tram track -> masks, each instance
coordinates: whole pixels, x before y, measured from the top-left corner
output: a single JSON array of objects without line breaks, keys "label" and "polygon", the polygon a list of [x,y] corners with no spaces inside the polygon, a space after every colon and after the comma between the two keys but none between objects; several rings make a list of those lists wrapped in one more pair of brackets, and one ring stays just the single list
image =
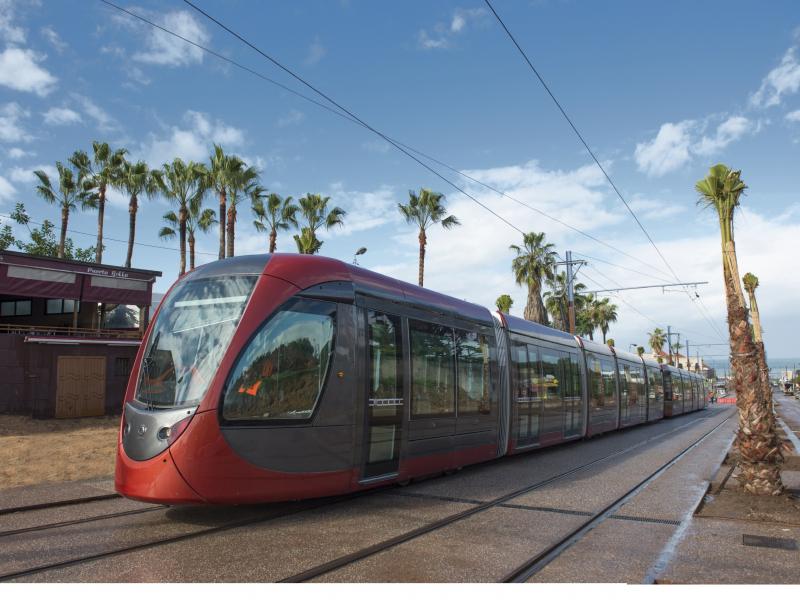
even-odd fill
[{"label": "tram track", "polygon": [[[309,581],[426,535],[496,507],[500,507],[518,497],[563,480],[605,461],[624,455],[664,437],[673,435],[678,431],[697,423],[701,419],[693,419],[692,421],[622,449],[603,456],[538,482],[531,484],[490,500],[480,502],[472,507],[359,550],[353,552],[279,580],[279,583],[297,583]],[[729,420],[732,416],[728,416],[678,456],[669,466]],[[456,500],[453,498],[442,498],[442,500]],[[662,467],[663,471],[669,467]]]},{"label": "tram track", "polygon": [[724,419],[703,435],[671,458],[642,480],[595,513],[590,518],[507,574],[500,581],[506,583],[521,583],[527,581],[560,556],[564,552],[582,539],[597,526],[614,515],[620,508],[675,464],[682,458],[701,444],[732,418],[732,414]]},{"label": "tram track", "polygon": [[90,503],[118,499],[123,497],[116,493],[111,493],[61,500],[42,503],[22,505],[0,509],[0,516],[43,510]]},{"label": "tram track", "polygon": [[170,507],[159,505],[111,513],[54,522],[14,529],[4,530],[0,530],[0,538],[53,529],[94,522],[145,513],[167,510]]},{"label": "tram track", "polygon": [[[280,580],[284,582],[306,581],[363,559],[494,507],[501,506],[519,496],[568,477],[604,461],[627,454],[697,423],[700,419],[695,419],[648,438],[629,447],[615,451],[538,482],[523,487],[489,501],[467,501],[475,504],[473,507],[416,529]],[[44,572],[91,562],[212,535],[253,525],[257,525],[361,498],[373,494],[405,494],[393,488],[377,488],[346,496],[308,501],[303,506],[292,506],[269,515],[260,515],[231,521],[198,530],[89,554],[20,569],[0,574],[0,582],[18,579]],[[151,506],[146,508],[29,527],[0,533],[0,537],[26,534],[54,528],[71,526],[111,518],[163,510],[169,507]],[[58,502],[39,505],[42,509],[81,503],[68,500],[65,504]],[[96,500],[118,498],[118,494],[107,498],[97,496]],[[420,493],[415,495],[423,497],[428,495]]]}]

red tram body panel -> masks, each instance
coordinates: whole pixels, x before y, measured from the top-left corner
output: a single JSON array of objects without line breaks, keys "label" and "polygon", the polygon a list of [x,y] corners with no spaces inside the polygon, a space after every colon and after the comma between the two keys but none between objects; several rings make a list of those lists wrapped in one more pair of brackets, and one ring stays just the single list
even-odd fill
[{"label": "red tram body panel", "polygon": [[202,266],[180,278],[162,300],[138,352],[124,400],[116,463],[116,488],[123,496],[151,502],[240,504],[282,501],[336,495],[453,470],[467,465],[644,423],[705,407],[699,377],[554,330],[325,257],[275,254],[230,258]]}]

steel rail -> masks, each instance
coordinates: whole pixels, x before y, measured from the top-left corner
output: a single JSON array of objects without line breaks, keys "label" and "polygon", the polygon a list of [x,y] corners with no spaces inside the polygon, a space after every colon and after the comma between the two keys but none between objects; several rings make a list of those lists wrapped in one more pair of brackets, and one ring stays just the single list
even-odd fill
[{"label": "steel rail", "polygon": [[614,514],[620,508],[675,464],[688,453],[699,445],[731,419],[733,414],[723,420],[714,427],[658,468],[644,479],[590,517],[589,519],[512,571],[502,578],[500,582],[515,583],[526,582],[586,535],[596,527]]},{"label": "steel rail", "polygon": [[377,554],[485,511],[508,502],[517,497],[541,488],[587,469],[599,463],[628,453],[654,441],[670,435],[697,422],[696,419],[626,448],[619,450],[533,484],[528,485],[491,500],[485,501],[470,508],[367,547],[342,556],[280,580],[279,583],[290,583],[305,582]]},{"label": "steel rail", "polygon": [[50,502],[18,506],[0,509],[0,516],[10,514],[68,506],[115,499],[122,498],[119,494],[113,493],[111,494],[97,495],[80,498],[76,498]]},{"label": "steel rail", "polygon": [[88,523],[105,520],[118,517],[127,516],[161,510],[166,510],[169,506],[149,506],[145,508],[136,509],[87,517],[32,526],[10,530],[4,530],[0,531],[0,538],[34,532],[49,530],[79,524]]}]

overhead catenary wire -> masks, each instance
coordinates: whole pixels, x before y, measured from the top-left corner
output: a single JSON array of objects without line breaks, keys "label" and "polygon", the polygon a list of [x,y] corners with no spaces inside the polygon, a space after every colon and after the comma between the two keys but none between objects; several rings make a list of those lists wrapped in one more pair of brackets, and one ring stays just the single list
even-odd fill
[{"label": "overhead catenary wire", "polygon": [[[451,171],[466,179],[500,195],[594,242],[652,269],[662,272],[659,268],[573,225],[523,201],[519,200],[506,192],[495,187],[431,155],[392,137],[386,135],[386,139],[390,140],[403,148]],[[362,123],[342,112],[286,85],[230,58],[206,46],[179,34],[135,12],[120,6],[109,0],[99,0],[103,3],[163,32],[173,36],[219,59],[261,79],[285,91],[356,125],[366,128]]]},{"label": "overhead catenary wire", "polygon": [[[611,187],[630,214],[655,251],[672,275],[677,283],[681,283],[680,278],[656,244],[649,233],[593,151],[585,139],[552,91],[546,82],[493,6],[490,0],[484,1],[500,25],[519,52],[527,64],[582,144],[585,149],[601,171]],[[684,291],[703,316],[706,317],[694,301],[688,289],[684,286]],[[712,328],[720,334],[715,324]]]}]

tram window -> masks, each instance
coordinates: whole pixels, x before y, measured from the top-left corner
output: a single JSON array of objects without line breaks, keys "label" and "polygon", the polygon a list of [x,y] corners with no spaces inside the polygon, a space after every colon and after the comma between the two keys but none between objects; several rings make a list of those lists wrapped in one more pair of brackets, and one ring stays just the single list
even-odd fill
[{"label": "tram window", "polygon": [[545,399],[555,399],[559,397],[563,397],[563,389],[559,389],[563,386],[560,370],[560,353],[556,351],[541,347],[540,351],[542,374],[540,384],[541,396]]},{"label": "tram window", "polygon": [[631,402],[630,398],[631,376],[631,372],[630,365],[620,362],[619,361],[620,373],[620,382],[621,402],[623,406]]},{"label": "tram window", "polygon": [[614,363],[609,360],[601,360],[603,383],[603,391],[605,398],[605,404],[613,405],[615,401],[615,381],[616,369]]},{"label": "tram window", "polygon": [[223,403],[223,417],[227,420],[300,420],[310,418],[325,381],[332,352],[335,323],[336,305],[329,302],[306,300],[294,300],[276,313],[258,332],[238,360],[228,384]]},{"label": "tram window", "polygon": [[568,397],[580,397],[581,393],[580,372],[578,362],[578,357],[576,353],[570,352],[565,354],[563,359],[565,371],[565,395]]},{"label": "tram window", "polygon": [[650,393],[649,394],[649,399],[654,402],[663,402],[664,394],[663,377],[661,371],[658,369],[652,368],[648,368],[649,386]]},{"label": "tram window", "polygon": [[679,374],[675,373],[671,373],[672,391],[672,402],[681,402],[683,397],[682,393],[683,391],[682,387],[681,378]]},{"label": "tram window", "polygon": [[424,322],[409,320],[412,366],[412,417],[451,416],[455,414],[455,371],[453,330],[451,328]]},{"label": "tram window", "polygon": [[587,354],[587,360],[589,371],[589,388],[592,407],[598,409],[604,407],[604,400],[605,398],[603,386],[603,379],[602,366],[600,361],[594,354]]},{"label": "tram window", "polygon": [[370,370],[370,397],[377,399],[402,399],[403,395],[401,342],[400,333],[400,317],[368,311]]},{"label": "tram window", "polygon": [[490,382],[490,366],[489,347],[485,336],[476,332],[460,331],[456,330],[456,343],[458,382],[458,415],[481,414],[487,414],[491,413],[489,384]]}]

